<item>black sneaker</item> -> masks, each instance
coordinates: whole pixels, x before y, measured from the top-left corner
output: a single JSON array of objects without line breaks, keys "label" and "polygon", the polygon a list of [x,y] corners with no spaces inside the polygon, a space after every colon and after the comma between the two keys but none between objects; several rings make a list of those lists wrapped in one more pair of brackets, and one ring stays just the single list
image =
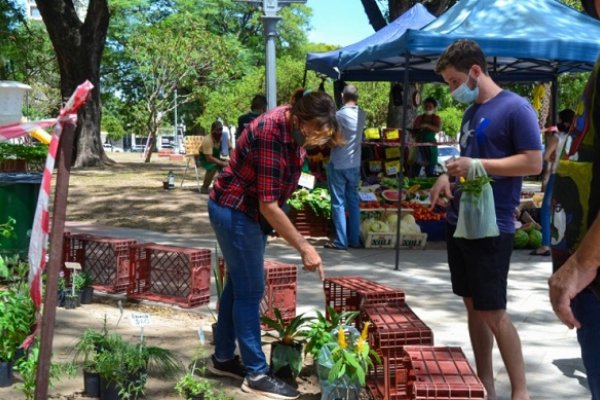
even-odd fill
[{"label": "black sneaker", "polygon": [[241,380],[245,378],[247,372],[245,366],[241,362],[239,356],[236,355],[233,359],[227,361],[221,362],[217,361],[213,353],[207,364],[207,370],[213,374],[219,376],[228,377]]},{"label": "black sneaker", "polygon": [[241,387],[242,391],[248,393],[252,393],[273,399],[292,400],[299,398],[300,393],[289,385],[271,374],[266,374],[255,380],[250,379],[246,376]]}]

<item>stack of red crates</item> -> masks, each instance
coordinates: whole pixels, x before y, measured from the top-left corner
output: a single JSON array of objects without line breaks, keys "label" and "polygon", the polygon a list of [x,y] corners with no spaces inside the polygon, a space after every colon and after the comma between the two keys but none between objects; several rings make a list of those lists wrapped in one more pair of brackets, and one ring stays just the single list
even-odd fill
[{"label": "stack of red crates", "polygon": [[362,312],[362,321],[370,321],[369,336],[369,345],[378,352],[382,360],[381,364],[370,369],[368,377],[368,390],[375,399],[400,400],[408,399],[407,387],[408,383],[408,367],[402,346],[411,345],[433,345],[433,331],[421,321],[408,305],[404,303],[389,303],[387,304],[370,304],[363,307]]},{"label": "stack of red crates", "polygon": [[208,304],[210,296],[211,250],[162,245],[154,243],[145,243],[131,246],[129,256],[131,261],[130,278],[130,283],[128,287],[128,296],[132,298],[163,302],[174,304],[187,308]]},{"label": "stack of red crates", "polygon": [[[265,292],[260,305],[260,309],[261,315],[271,318],[275,318],[274,309],[277,308],[281,313],[283,319],[287,322],[296,317],[297,285],[297,267],[294,265],[277,262],[273,260],[265,260],[264,263]],[[261,327],[266,328],[266,326]]]},{"label": "stack of red crates", "polygon": [[[346,277],[336,277],[326,278],[323,283],[325,294],[326,314],[329,307],[332,307],[336,312],[347,311],[360,311],[364,306],[372,304],[384,304],[390,302],[399,303],[403,303],[405,298],[405,293],[400,289],[391,288],[358,276],[348,276]],[[362,322],[358,317],[357,322],[359,329]]]},{"label": "stack of red crates", "polygon": [[457,347],[408,346],[404,348],[409,366],[408,400],[437,400],[441,399],[458,400],[483,400],[485,396],[485,391],[481,382],[473,370],[461,349]]},{"label": "stack of red crates", "polygon": [[70,235],[70,241],[65,239],[65,245],[70,247],[70,251],[62,250],[66,257],[65,261],[72,261],[80,263],[83,270],[89,273],[93,281],[93,287],[97,290],[112,293],[125,292],[129,285],[130,280],[129,271],[130,266],[129,251],[130,247],[136,243],[136,240],[132,239],[104,237],[86,234]]},{"label": "stack of red crates", "polygon": [[[267,316],[273,319],[275,318],[274,309],[277,308],[281,313],[283,319],[287,322],[296,317],[297,291],[297,266],[290,264],[286,264],[271,260],[266,259],[264,262],[264,272],[265,292],[260,304],[260,310],[261,316]],[[219,276],[223,279],[225,272],[225,265],[223,257],[218,257]],[[267,325],[261,324],[261,329],[268,329]]]}]

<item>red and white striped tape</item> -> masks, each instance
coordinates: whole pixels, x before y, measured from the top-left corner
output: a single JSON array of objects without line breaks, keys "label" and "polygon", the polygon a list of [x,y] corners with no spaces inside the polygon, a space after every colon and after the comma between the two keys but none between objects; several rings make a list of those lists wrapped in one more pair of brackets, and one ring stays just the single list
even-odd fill
[{"label": "red and white striped tape", "polygon": [[29,260],[30,268],[29,273],[30,295],[38,309],[42,303],[41,292],[41,274],[45,268],[46,264],[46,249],[48,241],[49,231],[49,208],[50,188],[53,171],[61,133],[64,125],[69,124],[76,124],[77,118],[77,111],[85,102],[89,97],[94,86],[88,80],[78,86],[69,100],[60,112],[57,124],[55,126],[52,135],[42,179],[32,230],[29,251]]},{"label": "red and white striped tape", "polygon": [[34,122],[21,124],[12,124],[0,126],[0,142],[19,137],[30,133],[37,129],[41,129],[49,127],[54,125],[57,123],[57,119],[47,119]]}]

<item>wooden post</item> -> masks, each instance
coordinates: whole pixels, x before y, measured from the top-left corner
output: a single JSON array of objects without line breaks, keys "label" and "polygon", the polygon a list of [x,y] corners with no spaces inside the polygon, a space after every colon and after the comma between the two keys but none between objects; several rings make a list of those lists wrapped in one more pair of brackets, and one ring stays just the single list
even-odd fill
[{"label": "wooden post", "polygon": [[49,260],[46,269],[47,278],[40,332],[40,349],[36,377],[35,400],[48,400],[49,373],[51,362],[54,327],[56,313],[57,285],[62,256],[63,242],[71,164],[75,128],[74,124],[66,122],[60,137],[56,184],[51,224]]}]

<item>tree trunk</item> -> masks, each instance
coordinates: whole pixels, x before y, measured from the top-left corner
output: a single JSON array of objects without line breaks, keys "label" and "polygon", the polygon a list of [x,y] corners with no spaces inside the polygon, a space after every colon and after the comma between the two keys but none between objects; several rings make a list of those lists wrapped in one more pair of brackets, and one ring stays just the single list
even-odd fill
[{"label": "tree trunk", "polygon": [[79,20],[72,1],[68,0],[35,0],[45,25],[57,56],[61,79],[61,94],[64,102],[69,98],[78,85],[88,79],[94,86],[90,99],[79,111],[73,151],[73,166],[78,167],[98,166],[110,161],[104,152],[100,136],[101,107],[100,100],[100,64],[110,18],[107,4],[107,0],[90,0],[86,18],[83,23]]}]

